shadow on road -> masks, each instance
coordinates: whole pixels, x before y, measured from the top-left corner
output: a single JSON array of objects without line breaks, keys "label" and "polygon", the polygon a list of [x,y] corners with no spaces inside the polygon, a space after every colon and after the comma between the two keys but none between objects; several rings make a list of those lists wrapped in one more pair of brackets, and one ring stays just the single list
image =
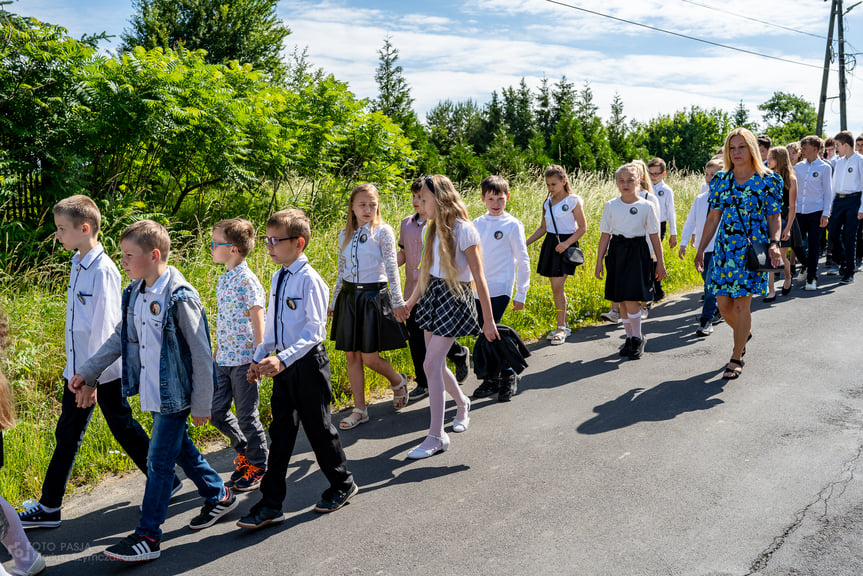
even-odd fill
[{"label": "shadow on road", "polygon": [[599,434],[623,428],[641,422],[670,420],[684,413],[709,409],[724,402],[716,396],[722,392],[727,381],[718,378],[718,371],[714,370],[683,380],[669,381],[660,384],[651,389],[635,388],[629,390],[615,399],[595,407],[596,416],[581,424],[576,430],[582,434]]}]

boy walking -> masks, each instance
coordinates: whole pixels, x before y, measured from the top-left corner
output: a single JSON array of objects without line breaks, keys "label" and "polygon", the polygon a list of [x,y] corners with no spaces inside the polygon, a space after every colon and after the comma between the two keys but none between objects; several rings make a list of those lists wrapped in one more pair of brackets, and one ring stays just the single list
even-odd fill
[{"label": "boy walking", "polygon": [[[833,188],[834,198],[830,221],[830,237],[834,238],[834,247],[841,244],[843,257],[839,262],[841,278],[840,283],[845,284],[853,282],[856,265],[856,234],[859,220],[863,218],[863,172],[863,157],[855,152],[853,135],[848,131],[842,131],[836,135],[834,139],[839,156],[836,161],[833,176]],[[845,228],[840,233],[840,226]]]},{"label": "boy walking", "polygon": [[819,136],[811,135],[801,139],[801,152],[803,159],[794,168],[798,183],[798,190],[796,208],[796,215],[802,234],[807,240],[807,258],[805,264],[805,291],[817,291],[817,271],[820,254],[822,229],[826,228],[830,217],[833,198],[832,185],[832,166],[819,156],[824,143]]},{"label": "boy walking", "polygon": [[[662,158],[655,157],[648,162],[648,174],[659,204],[660,237],[663,241],[667,231],[669,235],[669,247],[674,249],[677,245],[676,215],[673,190],[663,181],[667,174],[666,163]],[[654,303],[662,300],[665,296],[661,280],[654,280]]]},{"label": "boy walking", "polygon": [[[487,208],[487,213],[475,219],[474,224],[479,232],[484,274],[488,288],[495,323],[499,323],[510,301],[514,284],[516,288],[513,310],[523,310],[530,283],[530,264],[523,224],[505,210],[510,194],[509,185],[503,177],[492,175],[481,182],[481,197]],[[507,402],[516,394],[519,377],[510,366],[504,364],[499,380],[484,380],[473,394],[473,398],[485,398],[497,392],[499,401]],[[477,299],[478,325],[483,326],[483,315]]]},{"label": "boy walking", "polygon": [[[406,265],[404,294],[412,294],[419,277],[419,268],[423,251],[425,229],[427,220],[420,197],[424,181],[421,177],[411,184],[412,202],[415,214],[402,219],[398,242],[400,249],[397,258],[399,266]],[[408,342],[412,360],[415,370],[416,387],[409,394],[409,401],[422,399],[428,395],[428,385],[423,366],[426,350],[424,332],[418,326],[413,316],[409,316],[405,324],[408,331]],[[456,380],[460,383],[466,379],[469,373],[468,349],[455,340],[446,356],[454,363]]]},{"label": "boy walking", "polygon": [[[25,502],[19,517],[24,528],[55,528],[61,525],[61,503],[77,454],[93,412],[93,405],[83,409],[77,406],[75,394],[65,386],[85,361],[107,340],[120,318],[120,273],[97,239],[102,217],[95,203],[87,196],[77,195],[60,201],[53,208],[54,221],[57,228],[56,237],[66,250],[75,251],[67,291],[65,337],[66,365],[63,372],[64,384],[61,414],[55,429],[56,445],[42,483],[42,494],[38,501],[32,499]],[[100,384],[98,396],[94,396],[114,437],[142,472],[146,475],[149,439],[140,424],[134,419],[129,404],[121,393],[120,362],[115,360],[96,376]],[[177,478],[176,490],[181,486]]]},{"label": "boy walking", "polygon": [[104,551],[105,555],[115,559],[134,562],[157,559],[160,555],[161,525],[165,519],[170,497],[174,464],[179,464],[189,478],[193,480],[205,502],[199,515],[191,520],[189,527],[196,530],[208,527],[235,508],[239,502],[203,457],[189,437],[187,419],[191,413],[193,425],[202,426],[209,420],[215,380],[207,319],[197,293],[177,269],[167,264],[171,237],[162,225],[150,220],[142,220],[126,228],[120,238],[123,268],[132,281],[123,292],[121,305],[122,319],[111,336],[69,382],[69,388],[76,393],[79,406],[91,405],[98,374],[118,358],[122,358],[122,391],[124,396],[139,395],[142,410],[150,412],[153,418],[152,435],[147,461],[148,473],[140,520],[135,532]]},{"label": "boy walking", "polygon": [[[226,271],[217,281],[217,297],[218,301],[216,367],[218,385],[213,397],[211,424],[230,439],[231,446],[238,454],[234,461],[236,467],[231,479],[233,489],[242,492],[257,489],[266,470],[267,448],[265,433],[259,418],[259,380],[247,381],[246,377],[256,349],[263,339],[265,301],[263,286],[244,260],[255,246],[254,226],[247,220],[237,218],[220,221],[214,225],[211,244],[211,255],[214,263],[225,264]],[[236,417],[231,410],[232,401],[236,406]]]},{"label": "boy walking", "polygon": [[301,210],[289,209],[274,213],[267,221],[267,247],[270,259],[281,268],[273,275],[263,341],[255,351],[254,362],[247,374],[249,382],[264,376],[274,378],[271,405],[273,418],[269,429],[271,442],[266,472],[260,486],[261,499],[237,524],[240,528],[255,529],[283,521],[282,505],[286,496],[285,478],[301,422],[315,454],[319,467],[330,483],[314,510],[320,513],[332,512],[342,507],[359,490],[349,471],[338,433],[331,420],[330,407],[332,396],[329,359],[323,343],[325,338],[329,289],[304,254],[310,238],[310,221]]}]

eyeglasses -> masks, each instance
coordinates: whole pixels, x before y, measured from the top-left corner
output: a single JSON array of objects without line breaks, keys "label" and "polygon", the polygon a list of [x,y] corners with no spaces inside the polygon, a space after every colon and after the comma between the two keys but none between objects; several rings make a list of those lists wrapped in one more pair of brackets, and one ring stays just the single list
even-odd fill
[{"label": "eyeglasses", "polygon": [[648,171],[651,176],[660,176],[664,173],[660,172],[654,172]]},{"label": "eyeglasses", "polygon": [[210,241],[210,246],[211,250],[215,248],[217,246],[234,246],[234,244],[232,243],[225,243]]},{"label": "eyeglasses", "polygon": [[262,240],[264,243],[274,247],[278,245],[282,241],[294,240],[300,238],[300,236],[284,237],[281,238],[272,236],[263,236]]}]

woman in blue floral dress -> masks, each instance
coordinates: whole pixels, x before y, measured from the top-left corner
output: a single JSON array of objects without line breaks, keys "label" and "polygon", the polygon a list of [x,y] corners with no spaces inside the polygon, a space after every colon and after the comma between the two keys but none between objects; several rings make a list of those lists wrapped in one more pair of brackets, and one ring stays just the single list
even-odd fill
[{"label": "woman in blue floral dress", "polygon": [[755,136],[746,128],[737,128],[727,136],[723,149],[724,163],[730,170],[716,174],[710,184],[709,204],[710,208],[695,263],[700,273],[704,267],[704,250],[718,228],[713,255],[713,267],[708,281],[710,288],[717,297],[717,303],[722,316],[734,331],[734,347],[732,355],[723,375],[723,379],[735,379],[742,373],[746,342],[751,338],[751,299],[753,294],[764,294],[767,284],[766,274],[749,271],[746,266],[747,233],[753,241],[769,242],[769,255],[774,266],[782,265],[779,245],[782,192],[782,178],[768,170],[761,161]]}]

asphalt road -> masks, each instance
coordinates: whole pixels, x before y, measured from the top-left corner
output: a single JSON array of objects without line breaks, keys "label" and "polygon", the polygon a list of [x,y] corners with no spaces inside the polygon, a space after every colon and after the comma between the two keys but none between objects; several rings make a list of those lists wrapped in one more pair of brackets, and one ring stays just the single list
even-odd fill
[{"label": "asphalt road", "polygon": [[[170,508],[159,561],[135,567],[105,559],[100,551],[134,529],[144,485],[140,473],[106,481],[90,492],[67,499],[61,528],[29,532],[36,546],[47,555],[50,575],[111,574],[327,574],[473,574],[662,575],[857,575],[863,573],[863,484],[859,468],[863,445],[863,395],[861,319],[863,280],[845,287],[829,276],[816,294],[796,289],[770,306],[755,302],[753,332],[742,378],[727,383],[718,378],[731,350],[730,328],[723,323],[707,339],[694,336],[698,294],[676,297],[657,307],[645,323],[648,353],[639,361],[621,361],[622,328],[606,325],[579,330],[562,346],[536,345],[518,395],[507,405],[491,400],[475,402],[469,431],[451,435],[452,449],[425,461],[406,461],[406,452],[422,440],[428,423],[427,399],[395,414],[388,402],[371,406],[369,423],[341,434],[352,470],[362,490],[343,510],[319,516],[311,509],[326,484],[303,437],[288,474],[287,522],[251,533],[233,524],[258,498],[257,494],[242,495],[240,508],[214,527],[195,533],[185,526],[202,504],[189,481]],[[230,472],[232,453],[223,449],[207,457],[226,479]],[[447,414],[448,430],[456,409],[449,400]],[[471,393],[477,384],[472,376],[463,386]]]}]

